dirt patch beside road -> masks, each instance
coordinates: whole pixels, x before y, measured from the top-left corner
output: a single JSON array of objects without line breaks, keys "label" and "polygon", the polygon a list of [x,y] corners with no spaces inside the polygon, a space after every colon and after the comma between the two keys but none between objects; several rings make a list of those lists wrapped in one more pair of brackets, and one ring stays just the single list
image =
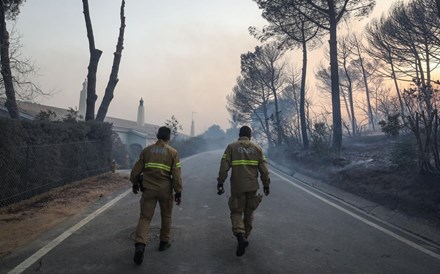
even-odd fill
[{"label": "dirt patch beside road", "polygon": [[0,258],[5,256],[22,246],[37,238],[42,233],[48,230],[67,219],[69,217],[79,213],[91,204],[117,190],[130,187],[128,176],[115,173],[107,173],[102,175],[89,178],[60,187],[32,198],[0,209]]}]

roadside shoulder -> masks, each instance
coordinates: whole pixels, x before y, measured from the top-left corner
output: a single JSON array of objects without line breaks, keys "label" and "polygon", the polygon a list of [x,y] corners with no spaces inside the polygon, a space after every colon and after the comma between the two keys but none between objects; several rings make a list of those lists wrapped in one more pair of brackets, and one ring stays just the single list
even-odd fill
[{"label": "roadside shoulder", "polygon": [[398,210],[393,210],[381,205],[328,184],[320,180],[304,174],[293,169],[277,163],[271,160],[271,167],[307,185],[325,193],[333,197],[358,209],[367,214],[418,236],[434,243],[440,246],[440,230],[427,222],[426,220],[406,215]]}]

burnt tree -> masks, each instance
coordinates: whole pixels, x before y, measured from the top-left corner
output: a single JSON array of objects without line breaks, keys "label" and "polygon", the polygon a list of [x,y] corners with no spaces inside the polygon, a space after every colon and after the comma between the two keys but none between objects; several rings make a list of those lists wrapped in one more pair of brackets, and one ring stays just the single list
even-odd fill
[{"label": "burnt tree", "polygon": [[286,0],[282,3],[293,8],[298,16],[302,16],[310,22],[314,24],[321,29],[329,33],[330,60],[332,95],[332,109],[333,131],[333,142],[332,146],[335,151],[340,151],[342,144],[342,127],[339,82],[338,56],[337,41],[337,29],[338,25],[342,20],[347,19],[351,16],[361,18],[369,14],[375,5],[375,0],[326,0],[322,1],[306,0]]},{"label": "burnt tree", "polygon": [[95,44],[93,30],[89,10],[88,0],[82,0],[83,4],[83,12],[84,14],[89,44],[90,57],[89,62],[87,80],[87,94],[86,109],[85,120],[94,120],[95,110],[95,103],[97,99],[96,90],[96,77],[98,64],[103,51],[96,49]]},{"label": "burnt tree", "polygon": [[313,48],[320,42],[320,28],[305,18],[297,13],[293,7],[289,5],[285,5],[285,1],[281,0],[254,0],[263,11],[262,15],[270,24],[259,31],[254,27],[250,28],[250,33],[263,42],[272,38],[276,40],[282,48],[300,48],[302,51],[302,72],[301,77],[299,113],[301,129],[302,146],[306,149],[309,147],[309,139],[307,133],[307,123],[305,106],[307,69],[308,59],[308,47]]},{"label": "burnt tree", "polygon": [[11,118],[15,119],[19,119],[19,114],[15,93],[12,74],[11,69],[9,47],[10,43],[9,38],[9,33],[7,29],[7,17],[15,19],[19,12],[19,7],[25,0],[1,0],[0,3],[0,54],[1,72],[3,79],[6,97],[5,107],[6,107]]},{"label": "burnt tree", "polygon": [[105,93],[98,111],[96,118],[96,120],[100,121],[104,121],[106,115],[110,104],[114,96],[114,91],[117,84],[119,80],[118,77],[119,67],[121,60],[122,52],[123,48],[125,25],[125,14],[124,16],[125,1],[123,0],[121,4],[120,13],[120,17],[121,23],[120,25],[118,41],[116,47],[116,51],[114,52],[114,56],[112,68],[109,80],[106,88]]}]

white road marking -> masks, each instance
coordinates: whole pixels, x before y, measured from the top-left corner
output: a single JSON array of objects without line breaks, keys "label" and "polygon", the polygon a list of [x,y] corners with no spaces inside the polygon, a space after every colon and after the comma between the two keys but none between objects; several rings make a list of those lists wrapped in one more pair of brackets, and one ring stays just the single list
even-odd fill
[{"label": "white road marking", "polygon": [[271,168],[271,172],[273,173],[290,184],[300,189],[316,198],[329,205],[349,215],[370,226],[378,230],[383,232],[388,235],[428,255],[439,260],[440,260],[440,255],[413,242],[391,231],[368,220],[348,210],[317,194],[301,186],[285,177],[272,169]]},{"label": "white road marking", "polygon": [[[24,271],[58,245],[79,229],[86,224],[95,218],[100,214],[123,198],[127,195],[133,190],[129,189],[112,200],[97,210],[63,233],[43,247],[36,252],[9,272],[8,273],[12,274],[16,274],[21,273]],[[181,163],[185,162],[197,155],[195,155],[182,159]]]},{"label": "white road marking", "polygon": [[124,197],[133,190],[129,189],[112,200],[86,217],[75,225],[70,228],[56,238],[40,249],[24,261],[9,272],[7,272],[13,274],[17,273],[21,273],[24,271],[50,251],[83,226],[92,220]]}]

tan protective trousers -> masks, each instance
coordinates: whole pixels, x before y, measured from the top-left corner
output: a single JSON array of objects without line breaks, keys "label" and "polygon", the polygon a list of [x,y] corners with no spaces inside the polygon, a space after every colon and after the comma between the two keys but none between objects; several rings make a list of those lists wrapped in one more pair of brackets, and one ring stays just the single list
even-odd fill
[{"label": "tan protective trousers", "polygon": [[232,193],[228,203],[231,212],[230,216],[232,224],[232,231],[235,236],[241,233],[248,237],[252,229],[252,225],[254,217],[253,213],[258,206],[262,199],[256,196],[256,191],[250,191],[252,192],[236,193]]},{"label": "tan protective trousers", "polygon": [[172,192],[162,192],[146,189],[142,194],[140,201],[140,216],[136,231],[136,237],[135,239],[136,243],[141,243],[146,244],[148,239],[147,236],[151,221],[153,217],[157,202],[159,202],[161,216],[161,220],[160,241],[170,241],[170,234],[172,219],[173,197]]}]

